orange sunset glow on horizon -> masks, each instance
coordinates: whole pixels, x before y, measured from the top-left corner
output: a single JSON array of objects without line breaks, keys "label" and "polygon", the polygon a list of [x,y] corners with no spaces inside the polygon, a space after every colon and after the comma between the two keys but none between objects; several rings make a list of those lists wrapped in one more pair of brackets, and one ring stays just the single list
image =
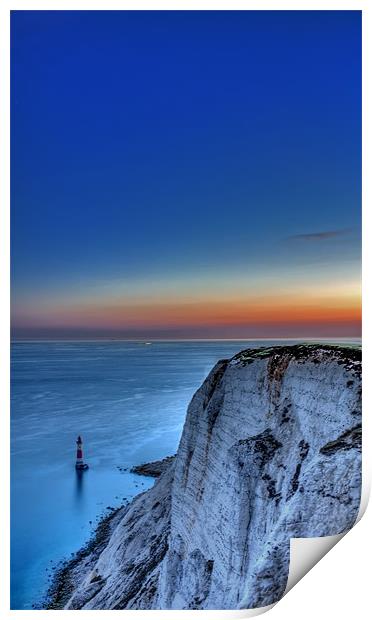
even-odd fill
[{"label": "orange sunset glow on horizon", "polygon": [[290,337],[313,335],[330,335],[359,336],[361,329],[361,305],[359,292],[351,288],[342,292],[322,291],[280,293],[223,297],[213,296],[186,297],[178,296],[138,298],[81,300],[77,303],[67,300],[56,305],[47,304],[44,312],[28,310],[28,316],[16,317],[18,324],[36,329],[73,330],[81,330],[85,333],[128,335],[140,332],[152,337],[167,335],[185,337],[199,336],[203,330],[207,333],[236,334],[240,337],[264,337],[275,333]]}]

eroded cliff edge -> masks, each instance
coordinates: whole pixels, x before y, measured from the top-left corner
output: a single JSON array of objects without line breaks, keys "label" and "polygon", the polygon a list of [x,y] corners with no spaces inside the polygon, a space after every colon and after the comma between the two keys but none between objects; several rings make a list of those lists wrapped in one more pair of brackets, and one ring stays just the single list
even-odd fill
[{"label": "eroded cliff edge", "polygon": [[69,579],[75,589],[64,607],[70,609],[229,609],[265,606],[279,599],[287,584],[290,538],[334,535],[349,529],[357,518],[361,488],[361,353],[359,348],[319,345],[295,345],[243,351],[231,359],[218,362],[191,401],[176,458],[149,491],[140,495],[118,515],[104,548],[84,555],[70,570]]}]

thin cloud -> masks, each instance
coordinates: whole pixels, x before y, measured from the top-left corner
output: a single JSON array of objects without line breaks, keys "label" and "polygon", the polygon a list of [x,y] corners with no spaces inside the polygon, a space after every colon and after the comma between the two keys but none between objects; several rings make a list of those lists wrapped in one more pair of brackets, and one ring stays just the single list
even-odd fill
[{"label": "thin cloud", "polygon": [[351,231],[350,227],[345,229],[342,229],[327,231],[316,232],[312,233],[308,233],[293,235],[287,238],[288,240],[293,241],[301,241],[310,242],[325,241],[331,239],[347,236]]}]

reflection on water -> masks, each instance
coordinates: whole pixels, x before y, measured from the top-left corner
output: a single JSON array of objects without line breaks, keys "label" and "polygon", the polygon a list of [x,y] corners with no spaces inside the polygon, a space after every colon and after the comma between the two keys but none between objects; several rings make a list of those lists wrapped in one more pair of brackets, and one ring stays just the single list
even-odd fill
[{"label": "reflection on water", "polygon": [[84,476],[88,475],[89,470],[85,471],[80,471],[75,469],[75,477],[76,481],[75,488],[75,492],[76,504],[79,505],[81,504],[83,500],[84,484]]}]

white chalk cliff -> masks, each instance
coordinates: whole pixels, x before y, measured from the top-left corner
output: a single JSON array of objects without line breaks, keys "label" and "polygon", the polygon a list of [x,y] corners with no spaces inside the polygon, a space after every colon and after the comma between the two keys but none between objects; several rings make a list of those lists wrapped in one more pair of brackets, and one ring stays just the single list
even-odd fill
[{"label": "white chalk cliff", "polygon": [[361,355],[360,349],[318,345],[298,345],[243,351],[231,359],[218,362],[191,401],[176,458],[151,489],[135,498],[122,512],[103,551],[86,556],[73,570],[74,590],[64,608],[72,609],[233,609],[265,606],[277,601],[285,590],[288,574],[290,538],[327,536],[343,532],[352,527],[358,512],[361,488]]}]

